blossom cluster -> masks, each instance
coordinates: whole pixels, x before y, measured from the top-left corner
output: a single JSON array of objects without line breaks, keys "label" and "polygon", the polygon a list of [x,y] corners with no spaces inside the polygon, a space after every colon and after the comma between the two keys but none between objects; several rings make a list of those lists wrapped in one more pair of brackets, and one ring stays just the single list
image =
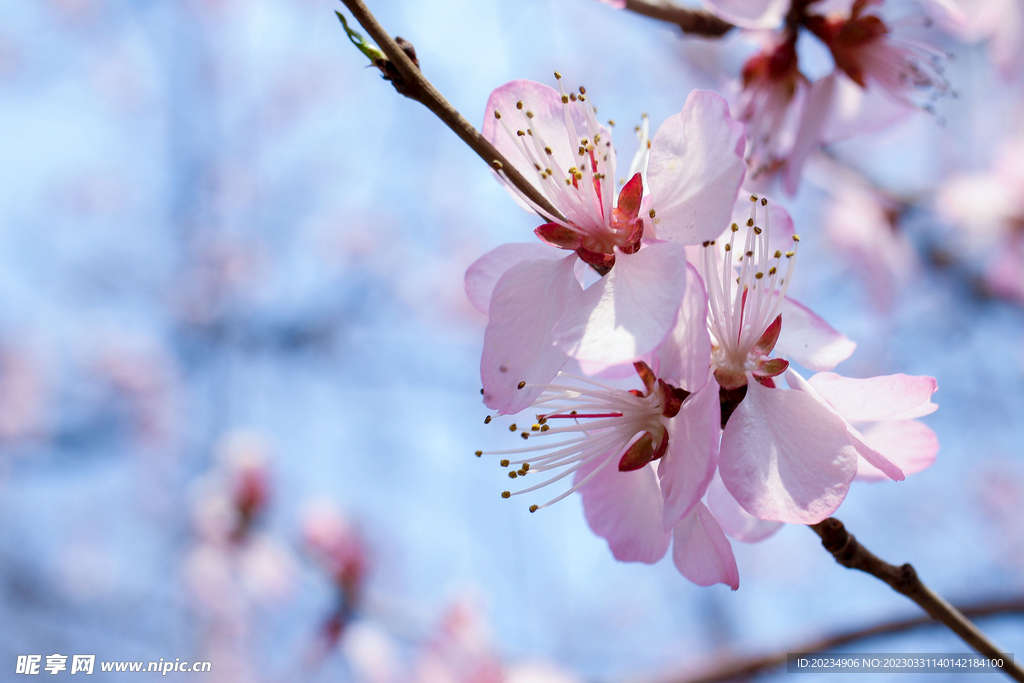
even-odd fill
[{"label": "blossom cluster", "polygon": [[[831,371],[852,354],[856,345],[786,293],[794,276],[800,240],[785,210],[745,191],[747,138],[744,125],[731,117],[725,99],[712,92],[692,91],[681,112],[667,119],[650,141],[641,133],[641,149],[616,193],[616,157],[609,128],[599,122],[585,88],[567,94],[557,73],[559,90],[521,79],[497,88],[489,99],[483,133],[559,212],[546,211],[507,182],[515,198],[546,221],[534,231],[540,242],[502,245],[477,260],[465,274],[468,299],[488,317],[481,363],[483,403],[498,416],[526,413],[529,424],[509,424],[519,447],[475,453],[497,457],[511,479],[541,479],[540,483],[501,494],[505,499],[535,492],[571,476],[571,483],[547,502],[529,506],[532,513],[579,491],[590,528],[606,540],[617,560],[654,563],[672,547],[674,564],[685,577],[700,585],[723,583],[738,589],[738,570],[728,537],[745,542],[764,539],[784,523],[816,524],[837,510],[854,479],[901,479],[930,465],[939,447],[933,431],[915,419],[933,412],[934,378],[898,374],[864,379],[846,378]],[[817,373],[805,379],[789,361]]]},{"label": "blossom cluster", "polygon": [[[947,53],[906,33],[908,28],[931,24],[931,19],[922,15],[887,21],[880,12],[882,0],[797,0],[791,2],[775,0],[706,0],[709,11],[747,31],[759,45],[758,51],[744,63],[741,74],[741,90],[734,111],[748,126],[748,156],[753,178],[780,178],[786,193],[795,194],[807,157],[819,146],[884,128],[916,109],[932,111],[934,99],[952,92],[942,66]],[[798,56],[797,43],[800,37],[821,42],[835,65],[829,74],[815,79],[807,76]],[[961,26],[960,13],[951,8],[941,13],[953,30]]]}]

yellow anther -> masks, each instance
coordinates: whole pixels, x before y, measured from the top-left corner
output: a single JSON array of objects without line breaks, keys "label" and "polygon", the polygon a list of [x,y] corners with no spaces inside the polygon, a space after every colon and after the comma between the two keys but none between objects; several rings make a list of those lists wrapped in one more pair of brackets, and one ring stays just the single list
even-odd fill
[{"label": "yellow anther", "polygon": [[787,251],[785,255],[788,258],[790,258],[794,256],[796,252],[792,251]]},{"label": "yellow anther", "polygon": [[754,222],[753,218],[749,218],[746,224],[748,228],[749,227],[753,227],[754,223]]},{"label": "yellow anther", "polygon": [[757,279],[759,280],[763,278],[764,274],[763,272],[759,272],[755,273],[755,279]]},{"label": "yellow anther", "polygon": [[529,433],[527,432],[523,432],[522,431],[521,436],[524,440],[528,439],[529,435]]},{"label": "yellow anther", "polygon": [[541,432],[545,432],[549,430],[550,429],[549,425],[545,424],[541,426]]},{"label": "yellow anther", "polygon": [[710,241],[704,241],[702,244],[703,247],[706,248],[710,246]]},{"label": "yellow anther", "polygon": [[517,429],[517,425],[514,423],[512,423],[509,427],[509,431],[511,432],[515,432]]},{"label": "yellow anther", "polygon": [[586,92],[586,91],[585,87],[581,85],[580,87],[579,85],[579,90],[580,94],[585,94]]},{"label": "yellow anther", "polygon": [[475,454],[477,457],[481,457],[483,452],[481,450],[477,450],[476,452],[475,450]]},{"label": "yellow anther", "polygon": [[510,463],[511,462],[507,459],[502,459],[499,464],[503,467],[508,467]]},{"label": "yellow anther", "polygon": [[509,491],[504,491],[500,494],[502,498],[507,499],[511,497],[511,492]]},{"label": "yellow anther", "polygon": [[777,271],[777,268],[773,266],[774,267],[771,267],[769,271],[769,275],[775,275]]},{"label": "yellow anther", "polygon": [[504,167],[503,166],[502,162],[498,160],[495,160],[491,162],[495,169],[500,170]]},{"label": "yellow anther", "polygon": [[753,230],[754,230],[755,235],[758,235],[762,234],[762,229],[758,226],[754,226]]},{"label": "yellow anther", "polygon": [[575,102],[577,99],[577,97],[575,93],[570,93],[569,95],[569,99]]},{"label": "yellow anther", "polygon": [[515,471],[509,471],[508,475],[510,479],[515,479],[518,477],[518,473]]},{"label": "yellow anther", "polygon": [[568,95],[564,95],[564,93],[561,97],[561,100],[563,104],[567,104],[569,102],[569,98]]},{"label": "yellow anther", "polygon": [[492,417],[488,415],[488,416],[485,417],[484,424],[488,424],[492,421]]},{"label": "yellow anther", "polygon": [[534,116],[533,112],[531,111],[526,111],[526,114],[527,118],[532,119]]},{"label": "yellow anther", "polygon": [[500,119],[501,117],[501,115],[499,111],[498,110],[494,110],[494,116],[496,119]]},{"label": "yellow anther", "polygon": [[521,101],[517,101],[516,106],[518,110],[522,110],[524,106],[523,102],[520,100]]},{"label": "yellow anther", "polygon": [[529,511],[532,513],[536,512],[539,508],[537,505],[532,505],[529,507]]},{"label": "yellow anther", "polygon": [[766,206],[768,202],[769,201],[765,198],[762,198],[761,200],[761,204],[762,206]]},{"label": "yellow anther", "polygon": [[530,468],[530,464],[528,463],[524,463],[522,467],[523,470],[528,472]]},{"label": "yellow anther", "polygon": [[608,123],[610,126],[614,126],[615,125],[615,121],[609,118]]},{"label": "yellow anther", "polygon": [[738,232],[739,228],[739,227],[736,223],[732,223],[730,228],[732,232]]},{"label": "yellow anther", "polygon": [[649,214],[650,218],[654,219],[656,214],[654,208],[649,211]]},{"label": "yellow anther", "polygon": [[526,474],[526,470],[525,470],[521,468],[521,469],[517,471],[517,474],[520,476],[525,476]]},{"label": "yellow anther", "polygon": [[536,432],[540,430],[541,429],[541,425],[536,423],[531,426],[531,431]]},{"label": "yellow anther", "polygon": [[550,155],[554,154],[553,153],[552,149],[548,146],[544,146],[546,147],[544,149],[546,154]]},{"label": "yellow anther", "polygon": [[522,382],[518,383],[517,388],[521,390],[522,389],[526,386],[526,382],[524,381],[520,381]]},{"label": "yellow anther", "polygon": [[777,251],[774,254],[774,258],[781,258],[782,254],[783,253],[779,250],[775,250]]},{"label": "yellow anther", "polygon": [[798,234],[794,234],[791,239],[795,242],[799,242],[800,241],[800,237]]},{"label": "yellow anther", "polygon": [[524,131],[520,129],[520,130],[517,131],[517,135],[520,136],[524,136],[526,135],[525,131]]},{"label": "yellow anther", "polygon": [[750,201],[755,202],[757,201],[758,197],[755,195],[751,195],[750,197]]},{"label": "yellow anther", "polygon": [[562,78],[560,72],[556,71],[554,71],[554,77],[559,80]]},{"label": "yellow anther", "polygon": [[727,252],[731,251],[731,244],[726,244],[725,247],[725,251]]}]

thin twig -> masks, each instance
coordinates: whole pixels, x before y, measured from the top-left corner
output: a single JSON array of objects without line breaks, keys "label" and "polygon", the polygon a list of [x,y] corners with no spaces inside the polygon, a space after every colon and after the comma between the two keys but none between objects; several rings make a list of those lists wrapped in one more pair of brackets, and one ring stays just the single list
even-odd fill
[{"label": "thin twig", "polygon": [[404,95],[420,102],[439,118],[491,167],[501,171],[503,176],[535,204],[551,216],[564,221],[563,216],[534,185],[527,181],[519,171],[435,89],[396,41],[387,33],[361,0],[341,0],[358,22],[370,35],[387,57],[391,65],[398,73],[402,82],[394,85]]},{"label": "thin twig", "polygon": [[[730,680],[747,678],[785,666],[789,652],[809,653],[828,652],[855,642],[875,637],[894,634],[939,624],[929,617],[917,617],[905,619],[889,621],[831,636],[790,648],[785,651],[754,657],[732,659],[722,665],[707,669],[698,674],[665,676],[655,680],[665,683],[719,683]],[[1016,613],[1024,613],[1024,596],[1012,599],[987,602],[960,608],[960,612],[965,616],[976,619]]]},{"label": "thin twig", "polygon": [[863,571],[883,581],[896,591],[913,600],[934,619],[944,624],[978,652],[992,659],[1002,659],[1004,671],[1017,681],[1024,683],[1024,669],[1004,654],[970,621],[959,611],[930,589],[921,581],[913,567],[909,564],[896,567],[882,560],[863,547],[838,519],[830,518],[810,526],[822,540],[822,545],[831,553],[838,563],[848,568]]},{"label": "thin twig", "polygon": [[651,18],[673,24],[679,27],[684,34],[714,38],[718,38],[734,28],[732,24],[721,19],[706,11],[687,9],[667,0],[625,0],[625,6],[626,10]]}]

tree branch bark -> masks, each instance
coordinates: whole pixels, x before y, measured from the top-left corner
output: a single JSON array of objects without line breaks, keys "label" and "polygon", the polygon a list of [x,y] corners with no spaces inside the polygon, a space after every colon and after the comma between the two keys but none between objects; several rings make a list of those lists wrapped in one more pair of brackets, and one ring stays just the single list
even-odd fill
[{"label": "tree branch bark", "polygon": [[491,167],[500,171],[504,177],[535,204],[553,217],[564,220],[562,215],[537,188],[533,185],[438,92],[394,39],[388,34],[361,0],[341,0],[358,22],[368,33],[387,57],[389,63],[397,73],[398,81],[393,77],[389,79],[400,93],[423,104],[454,132]]},{"label": "tree branch bark", "polygon": [[632,12],[651,18],[673,24],[679,27],[684,34],[714,38],[719,38],[735,27],[730,23],[725,21],[704,10],[693,10],[682,7],[668,0],[626,0],[625,9]]},{"label": "tree branch bark", "polygon": [[[743,679],[786,666],[788,652],[810,653],[825,652],[865,639],[904,632],[924,627],[941,625],[930,617],[925,616],[884,622],[860,629],[853,630],[795,646],[784,651],[760,656],[732,659],[724,664],[708,668],[698,674],[665,676],[655,679],[650,679],[648,683],[719,683],[735,679]],[[986,602],[960,608],[961,615],[976,619],[1024,612],[1024,596],[1010,599]]]},{"label": "tree branch bark", "polygon": [[809,527],[822,539],[822,544],[833,556],[838,563],[848,568],[865,572],[883,581],[896,591],[911,599],[935,620],[945,625],[978,652],[992,659],[1003,659],[1003,670],[1015,680],[1024,683],[1024,668],[1005,655],[970,621],[959,611],[930,589],[921,581],[912,565],[907,564],[897,567],[882,560],[861,545],[839,520],[829,518]]}]

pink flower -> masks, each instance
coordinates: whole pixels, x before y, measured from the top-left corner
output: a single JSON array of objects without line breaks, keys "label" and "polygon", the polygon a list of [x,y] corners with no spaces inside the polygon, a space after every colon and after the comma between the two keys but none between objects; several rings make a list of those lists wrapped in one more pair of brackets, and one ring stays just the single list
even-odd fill
[{"label": "pink flower", "polygon": [[991,291],[998,295],[1024,303],[1024,204],[1024,164],[1021,160],[1024,149],[1024,140],[1014,140],[1005,144],[991,171],[956,175],[940,189],[937,200],[938,213],[946,220],[958,226],[965,235],[967,246],[982,250],[987,263],[985,282]]},{"label": "pink flower", "polygon": [[942,19],[951,32],[967,42],[988,42],[988,58],[1005,80],[1012,81],[1020,75],[1024,61],[1024,5],[1018,0],[947,0],[940,4],[946,11]]},{"label": "pink flower", "polygon": [[822,40],[832,53],[837,68],[865,90],[871,85],[879,88],[894,100],[912,108],[924,105],[927,110],[931,100],[950,90],[941,65],[945,53],[925,43],[895,35],[891,26],[876,15],[866,13],[872,5],[881,4],[881,0],[856,0],[853,4],[849,16],[808,17],[806,23],[809,29]]},{"label": "pink flower", "polygon": [[[621,561],[658,562],[674,541],[673,560],[682,574],[699,585],[726,583],[736,590],[739,576],[729,543],[712,515],[701,501],[714,472],[720,431],[717,419],[707,417],[718,410],[718,390],[707,390],[710,347],[705,324],[706,297],[695,269],[687,267],[688,286],[673,331],[649,359],[659,375],[645,361],[634,364],[644,389],[623,389],[589,378],[560,373],[553,384],[545,385],[531,408],[538,411],[536,423],[520,432],[522,439],[537,444],[486,454],[504,456],[501,465],[517,467],[508,474],[512,478],[542,476],[542,482],[514,492],[504,491],[505,498],[537,491],[573,475],[573,485],[546,503],[530,506],[531,513],[548,506],[579,490],[587,519],[592,531],[606,539],[615,557]],[[675,474],[668,487],[664,475],[668,470]]]},{"label": "pink flower", "polygon": [[[784,296],[794,273],[797,239],[794,234],[791,251],[777,248],[767,221],[761,230],[752,209],[742,243],[736,239],[741,229],[734,223],[724,246],[711,241],[704,246],[704,272],[708,293],[708,322],[712,337],[712,386],[718,388],[723,429],[717,463],[724,486],[746,512],[761,520],[806,524],[815,523],[831,514],[841,504],[858,469],[858,456],[894,479],[903,479],[903,472],[853,428],[853,421],[907,419],[914,416],[894,410],[879,416],[846,415],[793,379],[788,390],[777,387],[775,378],[787,371],[789,363],[773,355],[779,352],[814,370],[829,370],[852,353],[854,345],[807,309]],[[912,384],[885,384],[884,379],[846,381],[870,383],[880,403],[918,400],[924,385],[935,391],[932,378],[913,378]],[[799,378],[792,370],[787,377]]]},{"label": "pink flower", "polygon": [[[570,356],[592,369],[632,362],[657,348],[672,326],[686,285],[683,244],[695,244],[720,231],[744,175],[742,126],[729,117],[725,102],[715,93],[691,92],[682,112],[666,121],[651,143],[648,177],[651,209],[646,216],[639,211],[644,189],[642,175],[636,172],[616,196],[615,187],[615,154],[609,130],[600,124],[583,88],[571,95],[529,81],[514,81],[492,92],[483,133],[565,217],[550,216],[509,185],[516,200],[548,221],[534,231],[547,246],[535,244],[502,245],[475,262],[466,273],[466,288],[471,303],[489,314],[481,365],[485,404],[501,413],[515,413],[530,405]],[[579,259],[604,275],[601,280],[584,290],[574,272]]]}]

